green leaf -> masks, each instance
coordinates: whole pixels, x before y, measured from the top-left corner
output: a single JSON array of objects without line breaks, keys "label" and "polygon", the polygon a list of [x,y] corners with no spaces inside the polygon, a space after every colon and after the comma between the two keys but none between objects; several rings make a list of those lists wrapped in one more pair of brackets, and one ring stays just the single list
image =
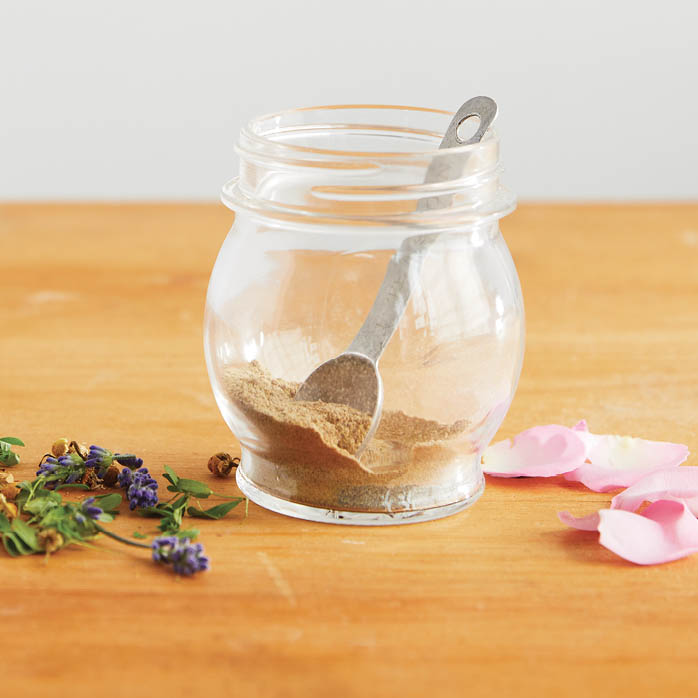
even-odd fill
[{"label": "green leaf", "polygon": [[168,514],[162,509],[158,507],[144,507],[136,509],[136,513],[142,517],[151,518],[160,518]]},{"label": "green leaf", "polygon": [[171,515],[162,518],[158,527],[163,533],[174,533],[179,531],[181,527],[184,512],[184,508],[179,508],[181,509],[174,510]]},{"label": "green leaf", "polygon": [[23,511],[27,503],[40,498],[49,497],[60,502],[62,499],[61,495],[56,493],[52,490],[49,490],[44,487],[44,477],[40,477],[31,482],[25,480],[19,484],[20,492],[15,501],[20,511]]},{"label": "green leaf", "polygon": [[14,453],[11,449],[9,444],[0,441],[0,464],[9,467],[15,466],[20,463],[20,458],[18,454]]},{"label": "green leaf", "polygon": [[11,533],[7,533],[2,536],[2,543],[9,555],[16,557],[25,554],[21,540],[18,540],[15,534]]},{"label": "green leaf", "polygon": [[54,489],[57,491],[66,489],[85,490],[89,490],[90,488],[89,486],[83,483],[70,483],[68,484],[63,484],[59,485]]},{"label": "green leaf", "polygon": [[39,497],[28,502],[23,506],[23,511],[33,515],[38,518],[42,518],[52,509],[60,506],[60,498],[58,501],[49,497]]},{"label": "green leaf", "polygon": [[38,552],[40,549],[37,540],[36,530],[20,518],[15,518],[12,523],[12,531],[34,552]]},{"label": "green leaf", "polygon": [[191,517],[218,520],[222,518],[246,498],[240,497],[235,500],[225,502],[204,510],[193,506],[188,508],[187,512]]},{"label": "green leaf", "polygon": [[183,494],[172,502],[163,506],[171,508],[175,512],[185,509],[188,503],[190,498],[190,494]]},{"label": "green leaf", "polygon": [[177,484],[168,486],[168,491],[175,492],[180,492],[192,495],[198,498],[207,498],[214,492],[205,483],[191,479],[179,478]]},{"label": "green leaf", "polygon": [[96,504],[106,512],[104,513],[117,514],[122,501],[122,496],[118,493],[110,493],[108,494],[96,496]]},{"label": "green leaf", "polygon": [[180,530],[180,524],[172,518],[163,518],[158,526],[158,530],[165,534],[169,534],[176,533]]},{"label": "green leaf", "polygon": [[17,465],[20,461],[20,456],[12,451],[11,446],[23,446],[26,444],[16,437],[4,437],[0,439],[0,464],[9,467]]},{"label": "green leaf", "polygon": [[9,533],[11,530],[11,525],[8,519],[5,514],[0,513],[0,533]]},{"label": "green leaf", "polygon": [[143,534],[138,531],[134,531],[132,535],[134,538],[141,539],[145,539],[149,536],[147,536]]},{"label": "green leaf", "polygon": [[76,507],[72,505],[61,504],[50,502],[44,508],[37,512],[37,516],[40,520],[40,525],[44,528],[56,528],[58,529],[62,526],[68,526],[74,529],[77,525],[74,519]]},{"label": "green leaf", "polygon": [[163,477],[169,481],[172,485],[176,487],[179,480],[179,477],[170,466],[164,465],[165,471]]},{"label": "green leaf", "polygon": [[180,478],[171,467],[165,465],[165,472],[163,476],[167,481],[171,483],[166,489],[171,492],[179,492],[192,495],[198,498],[208,498],[214,492],[205,483],[187,478]]},{"label": "green leaf", "polygon": [[37,551],[37,549],[35,549],[26,544],[18,533],[11,531],[13,532],[3,534],[2,539],[3,544],[7,552],[13,557],[31,554]]},{"label": "green leaf", "polygon": [[191,541],[197,538],[199,534],[199,529],[186,529],[184,530],[180,530],[175,532],[178,538],[189,538]]},{"label": "green leaf", "polygon": [[173,533],[178,531],[181,525],[184,513],[190,497],[188,494],[183,494],[172,502],[159,504],[155,507],[140,508],[136,510],[141,516],[148,517],[157,517],[162,518],[157,528],[164,533]]},{"label": "green leaf", "polygon": [[25,443],[21,440],[15,437],[2,437],[1,436],[0,441],[16,446],[19,446],[24,447]]}]

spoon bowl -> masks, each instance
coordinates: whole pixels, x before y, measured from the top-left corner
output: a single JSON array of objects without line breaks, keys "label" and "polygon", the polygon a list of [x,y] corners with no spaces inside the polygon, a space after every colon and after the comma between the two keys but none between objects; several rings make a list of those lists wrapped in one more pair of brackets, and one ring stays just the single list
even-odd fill
[{"label": "spoon bowl", "polygon": [[379,423],[383,405],[383,384],[376,363],[365,355],[353,352],[346,352],[318,366],[308,377],[296,393],[295,400],[344,404],[371,416],[371,423],[360,447],[354,455],[358,457],[374,435]]}]

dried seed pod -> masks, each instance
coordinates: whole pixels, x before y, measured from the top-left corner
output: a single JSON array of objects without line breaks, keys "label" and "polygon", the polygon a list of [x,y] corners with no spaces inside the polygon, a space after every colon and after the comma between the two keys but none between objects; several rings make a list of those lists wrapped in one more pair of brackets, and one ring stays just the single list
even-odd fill
[{"label": "dried seed pod", "polygon": [[69,443],[68,449],[68,453],[76,453],[84,461],[88,460],[89,454],[89,449],[85,443],[79,443],[74,440]]},{"label": "dried seed pod", "polygon": [[19,487],[14,484],[6,483],[4,484],[0,484],[0,493],[5,497],[8,502],[14,501],[19,493]]},{"label": "dried seed pod", "polygon": [[64,540],[61,534],[54,529],[49,528],[40,531],[37,535],[37,539],[38,543],[43,550],[48,553],[52,553],[60,549],[64,545]]},{"label": "dried seed pod", "polygon": [[15,482],[14,475],[10,472],[2,470],[0,473],[0,487],[7,484],[11,484]]},{"label": "dried seed pod", "polygon": [[116,485],[119,476],[120,470],[117,466],[111,465],[106,471],[102,479],[104,485],[108,487],[112,487]]},{"label": "dried seed pod", "polygon": [[85,472],[81,478],[79,482],[88,486],[90,490],[96,489],[100,484],[97,474],[94,469],[88,468]]},{"label": "dried seed pod", "polygon": [[222,478],[229,476],[233,468],[239,464],[239,458],[232,458],[229,453],[219,452],[211,457],[208,462],[208,469],[215,475]]},{"label": "dried seed pod", "polygon": [[59,439],[55,441],[51,447],[51,453],[54,457],[58,458],[68,453],[69,445],[69,440],[65,437]]},{"label": "dried seed pod", "polygon": [[11,502],[8,502],[6,496],[0,493],[0,513],[4,514],[10,521],[17,517],[18,511],[16,505]]}]

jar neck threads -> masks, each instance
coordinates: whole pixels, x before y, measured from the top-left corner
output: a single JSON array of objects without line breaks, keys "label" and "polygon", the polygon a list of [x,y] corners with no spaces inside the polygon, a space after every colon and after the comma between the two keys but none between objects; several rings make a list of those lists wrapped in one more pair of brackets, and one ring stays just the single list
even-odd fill
[{"label": "jar neck threads", "polygon": [[479,143],[441,150],[437,147],[452,116],[449,112],[418,108],[363,105],[340,106],[287,111],[254,120],[243,129],[236,149],[241,161],[240,176],[223,186],[222,201],[233,210],[244,209],[258,216],[294,222],[351,225],[401,225],[445,229],[495,220],[509,213],[515,206],[515,197],[500,184],[501,168],[498,137],[491,129]]}]

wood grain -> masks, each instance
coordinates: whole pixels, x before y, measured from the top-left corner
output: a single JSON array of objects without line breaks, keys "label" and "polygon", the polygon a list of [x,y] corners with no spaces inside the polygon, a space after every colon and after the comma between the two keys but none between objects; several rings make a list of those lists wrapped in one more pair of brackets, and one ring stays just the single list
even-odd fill
[{"label": "wood grain", "polygon": [[[307,523],[278,516],[251,505],[249,515],[200,525],[213,570],[195,579],[178,579],[151,564],[145,556],[106,541],[98,551],[66,550],[49,560],[0,558],[2,695],[13,696],[349,696],[478,696],[695,695],[698,690],[698,557],[648,569],[625,563],[598,545],[594,535],[565,530],[555,517],[559,508],[588,513],[610,498],[556,478],[548,481],[489,480],[485,495],[472,510],[439,522],[392,528],[366,529]],[[232,217],[223,207],[204,205],[2,205],[0,209],[2,335],[0,339],[0,431],[22,437],[28,443],[18,474],[27,478],[54,438],[64,435],[139,453],[156,472],[166,462],[188,476],[208,480],[205,462],[214,451],[237,448],[214,405],[203,363],[201,325],[207,279]],[[528,205],[502,223],[519,270],[527,308],[527,353],[519,391],[500,434],[505,437],[531,425],[588,418],[592,430],[679,441],[698,452],[698,205],[570,206]],[[125,513],[114,526],[123,534],[150,530],[150,523]],[[216,481],[226,493],[237,491],[232,480]]]}]

